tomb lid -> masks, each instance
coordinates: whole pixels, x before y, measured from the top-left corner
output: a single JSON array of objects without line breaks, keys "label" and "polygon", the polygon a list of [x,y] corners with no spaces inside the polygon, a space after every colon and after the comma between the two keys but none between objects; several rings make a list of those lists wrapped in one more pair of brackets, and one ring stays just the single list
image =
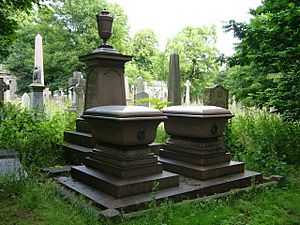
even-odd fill
[{"label": "tomb lid", "polygon": [[215,106],[172,106],[166,108],[162,110],[164,114],[168,116],[172,115],[190,117],[233,117],[234,115],[228,110],[227,109]]},{"label": "tomb lid", "polygon": [[104,106],[91,108],[85,111],[83,117],[87,116],[91,116],[112,117],[123,118],[134,117],[151,117],[164,116],[164,114],[159,110],[158,110],[151,108],[139,106],[128,106],[113,105],[109,106]]}]

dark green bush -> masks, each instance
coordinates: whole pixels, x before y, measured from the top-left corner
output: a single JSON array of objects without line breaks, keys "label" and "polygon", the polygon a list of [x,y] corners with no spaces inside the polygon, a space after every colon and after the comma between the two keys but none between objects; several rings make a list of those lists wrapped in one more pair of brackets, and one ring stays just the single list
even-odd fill
[{"label": "dark green bush", "polygon": [[234,159],[245,161],[249,169],[264,171],[271,173],[285,173],[287,169],[287,164],[296,165],[300,163],[300,121],[292,122],[284,121],[279,115],[261,111],[246,111],[238,114],[229,122],[224,138],[226,147],[229,149],[232,154]]},{"label": "dark green bush", "polygon": [[56,112],[38,111],[23,109],[19,106],[10,104],[6,104],[0,108],[0,149],[14,149],[19,152],[20,158],[22,162],[26,167],[34,168],[56,164],[63,161],[61,144],[63,143],[63,133],[65,130],[74,129],[76,115],[67,111],[66,109],[58,110]]}]

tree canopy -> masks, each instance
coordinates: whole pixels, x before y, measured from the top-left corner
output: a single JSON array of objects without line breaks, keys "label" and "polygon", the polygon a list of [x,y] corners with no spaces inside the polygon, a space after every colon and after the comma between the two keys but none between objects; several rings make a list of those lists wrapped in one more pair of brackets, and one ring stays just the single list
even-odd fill
[{"label": "tree canopy", "polygon": [[299,61],[300,57],[300,2],[297,0],[264,0],[259,8],[249,11],[253,17],[249,23],[238,23],[235,21],[230,21],[226,27],[227,31],[234,30],[234,35],[242,41],[236,45],[236,54],[228,60],[231,68],[226,79],[226,83],[234,95],[245,104],[250,106],[269,107],[273,107],[287,119],[300,119],[300,65]]},{"label": "tree canopy", "polygon": [[38,0],[13,0],[15,1],[0,0],[0,55],[0,62],[4,60],[7,57],[8,53],[8,46],[11,44],[15,37],[14,33],[18,26],[17,14],[19,14],[23,12],[29,12],[32,8],[33,4],[36,3],[36,4],[40,1]]},{"label": "tree canopy", "polygon": [[12,46],[8,60],[10,70],[18,76],[18,91],[21,92],[27,91],[27,87],[32,81],[32,72],[34,60],[34,43],[35,35],[40,33],[43,38],[44,68],[45,72],[45,84],[53,90],[59,87],[67,87],[67,81],[74,71],[78,70],[83,71],[85,66],[79,61],[78,56],[91,53],[96,48],[100,45],[101,41],[97,33],[95,14],[105,8],[109,9],[115,18],[113,35],[110,42],[118,51],[127,53],[129,39],[128,30],[127,17],[124,13],[123,9],[117,4],[109,4],[104,0],[90,1],[92,0],[53,0],[46,6],[34,10],[31,15],[23,15],[21,19],[20,28],[16,31],[17,35],[17,39]]},{"label": "tree canopy", "polygon": [[176,36],[168,41],[166,53],[169,55],[173,52],[177,52],[180,57],[180,64],[181,76],[183,81],[190,80],[192,84],[191,93],[191,97],[198,97],[202,96],[204,88],[213,84],[214,79],[217,75],[219,71],[219,53],[216,47],[216,40],[217,38],[215,26],[209,27],[204,26],[200,27],[195,27],[187,26],[180,31]]}]

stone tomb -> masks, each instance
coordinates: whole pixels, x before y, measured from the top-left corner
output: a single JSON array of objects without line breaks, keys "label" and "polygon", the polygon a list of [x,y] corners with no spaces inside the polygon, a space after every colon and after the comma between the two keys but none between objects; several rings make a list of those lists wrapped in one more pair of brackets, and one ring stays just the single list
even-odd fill
[{"label": "stone tomb", "polygon": [[[151,201],[153,188],[157,185],[156,191],[160,191],[161,198],[176,196],[192,189],[185,187],[179,187],[179,175],[162,170],[162,164],[158,162],[157,157],[150,150],[151,146],[149,144],[153,142],[156,136],[156,130],[159,123],[167,119],[161,111],[145,107],[133,106],[103,106],[87,110],[82,117],[90,124],[92,136],[97,140],[97,145],[85,160],[83,166],[74,166],[71,170],[71,178],[63,177],[59,179],[60,183],[73,190],[80,193],[93,200],[103,207],[112,208],[128,208]],[[93,192],[93,198],[86,190],[90,190],[96,188],[98,197],[95,198],[95,192]],[[122,204],[117,204],[122,198]]]},{"label": "stone tomb", "polygon": [[[161,149],[159,162],[163,163],[164,169],[189,177],[201,180],[209,180],[215,178],[219,178],[223,176],[235,174],[244,173],[244,163],[240,162],[235,162],[230,160],[230,153],[226,151],[220,139],[223,133],[227,120],[233,116],[229,111],[223,108],[212,106],[189,106],[185,107],[179,106],[174,106],[163,109],[164,114],[168,116],[168,120],[165,123],[166,132],[171,136],[169,142]],[[261,176],[260,174],[254,174]]]},{"label": "stone tomb", "polygon": [[227,89],[220,85],[215,85],[214,87],[205,89],[204,93],[204,97],[203,102],[204,100],[204,105],[207,105],[216,106],[228,109],[228,99],[229,93]]},{"label": "stone tomb", "polygon": [[[124,67],[125,63],[131,60],[131,56],[127,56],[116,53],[98,52],[80,57],[80,61],[85,62],[88,68],[87,83],[85,93],[85,105],[83,111],[95,107],[109,105],[126,105],[126,100],[124,82]],[[76,120],[76,131],[66,131],[64,134],[64,139],[66,143],[64,147],[66,154],[67,161],[73,163],[77,161],[82,162],[87,155],[95,146],[96,142],[92,137],[89,126],[85,120],[81,118]]]}]

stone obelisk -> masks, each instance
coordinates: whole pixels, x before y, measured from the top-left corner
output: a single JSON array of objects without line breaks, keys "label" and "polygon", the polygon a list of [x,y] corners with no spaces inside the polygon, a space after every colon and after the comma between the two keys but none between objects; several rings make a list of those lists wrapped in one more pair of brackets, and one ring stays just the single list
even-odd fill
[{"label": "stone obelisk", "polygon": [[169,67],[168,87],[168,101],[171,102],[171,105],[181,105],[181,95],[180,76],[179,57],[180,56],[176,53],[172,53],[170,56]]},{"label": "stone obelisk", "polygon": [[45,87],[44,84],[44,79],[43,60],[42,39],[41,35],[39,33],[35,38],[35,55],[34,64],[33,79],[33,83],[29,85],[30,91],[30,107],[35,109],[42,108],[44,105],[43,91]]},{"label": "stone obelisk", "polygon": [[43,55],[42,40],[42,36],[39,34],[37,34],[35,38],[35,54],[34,63],[34,67],[36,67],[40,69],[40,78],[41,80],[40,82],[43,86],[44,84],[44,76],[43,59]]}]

